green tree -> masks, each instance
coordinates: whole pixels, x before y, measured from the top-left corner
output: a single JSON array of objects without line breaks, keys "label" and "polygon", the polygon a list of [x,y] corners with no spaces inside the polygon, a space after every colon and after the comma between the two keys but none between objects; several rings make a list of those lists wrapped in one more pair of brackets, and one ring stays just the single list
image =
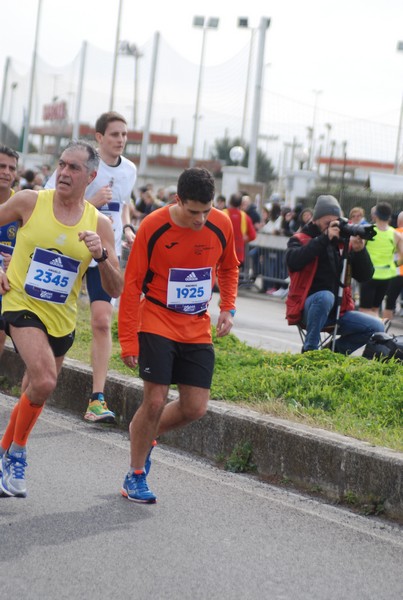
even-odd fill
[{"label": "green tree", "polygon": [[[231,149],[235,146],[242,146],[245,151],[245,156],[241,166],[248,166],[249,154],[249,146],[242,143],[241,138],[235,138],[231,139],[227,136],[223,137],[225,138],[215,139],[214,147],[211,158],[225,161],[225,164],[230,166],[236,164],[231,159],[229,154]],[[256,177],[258,182],[268,184],[276,177],[271,161],[262,150],[258,147],[257,156],[257,170]]]}]

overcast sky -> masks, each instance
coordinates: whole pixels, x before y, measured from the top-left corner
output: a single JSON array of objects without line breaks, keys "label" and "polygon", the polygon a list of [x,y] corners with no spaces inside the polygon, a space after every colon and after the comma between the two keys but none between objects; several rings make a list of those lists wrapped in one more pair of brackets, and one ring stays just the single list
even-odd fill
[{"label": "overcast sky", "polygon": [[[403,0],[340,0],[333,2],[322,0],[274,0],[270,2],[257,0],[214,0],[151,0],[147,1],[123,0],[123,6],[120,37],[142,46],[157,30],[174,49],[197,64],[200,56],[201,32],[191,26],[194,14],[220,17],[219,29],[209,35],[205,64],[221,63],[233,56],[248,43],[250,32],[237,28],[237,17],[249,17],[250,26],[257,27],[262,16],[271,17],[271,24],[267,33],[265,63],[271,63],[265,74],[265,84],[271,92],[314,105],[314,90],[322,90],[318,100],[321,109],[387,124],[397,128],[403,89],[403,53],[396,50],[397,42],[403,39]],[[112,53],[114,48],[119,0],[42,0],[42,11],[39,35],[38,53],[46,62],[59,66],[69,62],[80,50],[83,40]],[[3,27],[0,45],[0,68],[4,70],[5,59],[8,55],[30,66],[34,41],[38,0],[0,0]]]}]

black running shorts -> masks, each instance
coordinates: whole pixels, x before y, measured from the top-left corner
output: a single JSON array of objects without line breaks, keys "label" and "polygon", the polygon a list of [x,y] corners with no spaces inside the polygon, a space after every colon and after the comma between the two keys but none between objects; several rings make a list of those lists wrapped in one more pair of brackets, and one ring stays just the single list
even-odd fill
[{"label": "black running shorts", "polygon": [[[43,322],[33,313],[26,310],[20,311],[6,311],[2,316],[4,320],[6,333],[12,338],[9,325],[11,325],[17,328],[32,327],[40,329],[47,335],[49,343],[55,357],[59,357],[64,356],[73,344],[75,336],[75,331],[65,336],[59,337],[55,337],[48,334],[47,329]],[[18,350],[13,342],[15,348],[18,353]]]},{"label": "black running shorts", "polygon": [[376,280],[372,279],[372,280],[365,282],[361,283],[360,300],[360,308],[371,309],[380,307],[384,298],[390,283],[390,279],[384,280]]},{"label": "black running shorts", "polygon": [[142,379],[162,385],[180,384],[207,389],[211,388],[214,365],[214,350],[212,344],[196,344],[176,342],[159,335],[141,332],[139,336],[140,347],[139,360],[139,374]]}]

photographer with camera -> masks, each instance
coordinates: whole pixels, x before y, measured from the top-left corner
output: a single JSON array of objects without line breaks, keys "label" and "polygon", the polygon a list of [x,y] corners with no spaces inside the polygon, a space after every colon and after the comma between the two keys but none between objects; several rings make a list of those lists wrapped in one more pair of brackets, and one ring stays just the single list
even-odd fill
[{"label": "photographer with camera", "polygon": [[[302,351],[318,350],[320,342],[320,333],[323,329],[337,324],[338,338],[335,345],[335,351],[344,354],[350,354],[367,343],[373,333],[384,331],[384,325],[379,318],[355,311],[350,286],[351,277],[360,282],[368,281],[372,277],[374,269],[365,245],[365,240],[370,239],[375,235],[373,225],[349,225],[346,220],[341,218],[341,208],[336,198],[330,195],[320,195],[317,199],[312,220],[303,227],[301,231],[293,235],[287,243],[286,262],[290,278],[290,287],[286,305],[286,317],[289,325],[300,325],[307,331]],[[347,272],[346,281],[342,281],[344,272]]]}]

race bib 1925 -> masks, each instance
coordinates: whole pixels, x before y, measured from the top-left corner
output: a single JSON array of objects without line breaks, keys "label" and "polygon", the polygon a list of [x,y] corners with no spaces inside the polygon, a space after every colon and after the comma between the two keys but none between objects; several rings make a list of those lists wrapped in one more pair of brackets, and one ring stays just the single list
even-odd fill
[{"label": "race bib 1925", "polygon": [[207,267],[203,268],[192,269],[170,268],[169,273],[167,292],[167,307],[181,313],[192,314],[196,314],[206,310],[212,294],[212,267]]}]

